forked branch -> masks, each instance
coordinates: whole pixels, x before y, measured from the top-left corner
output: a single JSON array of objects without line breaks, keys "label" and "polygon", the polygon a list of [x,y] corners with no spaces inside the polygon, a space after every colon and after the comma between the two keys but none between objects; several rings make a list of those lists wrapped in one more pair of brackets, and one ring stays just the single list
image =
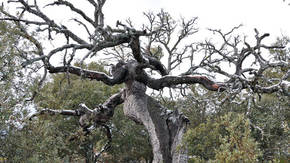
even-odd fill
[{"label": "forked branch", "polygon": [[79,122],[80,125],[85,133],[85,135],[90,133],[91,132],[90,128],[93,126],[94,127],[98,127],[100,126],[105,128],[105,132],[108,139],[108,141],[104,146],[100,152],[95,154],[94,159],[95,160],[97,160],[100,155],[104,152],[110,148],[110,144],[112,140],[112,135],[109,126],[105,124],[112,118],[114,114],[114,110],[116,107],[124,102],[124,90],[122,90],[118,93],[117,93],[112,96],[102,104],[97,107],[93,110],[88,108],[85,104],[80,104],[76,110],[59,110],[47,109],[43,109],[35,113],[28,117],[31,121],[33,117],[34,117],[42,115],[51,115],[51,116],[55,115],[76,116],[80,117]]}]

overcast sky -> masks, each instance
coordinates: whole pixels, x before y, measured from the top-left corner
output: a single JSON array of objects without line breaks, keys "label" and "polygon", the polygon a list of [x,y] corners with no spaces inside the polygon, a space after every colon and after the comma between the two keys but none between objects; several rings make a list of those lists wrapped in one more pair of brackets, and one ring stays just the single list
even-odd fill
[{"label": "overcast sky", "polygon": [[[244,25],[243,29],[246,35],[250,35],[254,34],[253,29],[256,28],[263,33],[270,33],[272,37],[284,35],[290,36],[290,7],[287,1],[283,3],[283,0],[177,0],[107,0],[104,9],[106,23],[112,26],[116,23],[117,20],[124,20],[130,17],[135,22],[138,24],[144,23],[145,17],[143,16],[143,12],[150,11],[157,12],[163,9],[176,18],[185,17],[185,18],[198,17],[198,26],[202,30],[209,28],[228,30],[235,26],[242,24]],[[57,18],[61,16],[65,16],[71,13],[64,10],[55,10],[55,8],[50,8],[51,13]],[[88,4],[86,0],[68,0],[71,2],[78,3],[77,7],[89,11],[89,8],[85,5]],[[38,0],[38,3],[48,3],[51,1],[42,0]],[[0,0],[0,2],[7,2],[7,0]],[[93,13],[89,15],[93,15]]]},{"label": "overcast sky", "polygon": [[142,11],[159,11],[163,8],[177,18],[181,16],[188,18],[193,17],[199,17],[198,24],[201,29],[209,28],[228,29],[243,23],[245,30],[251,30],[253,33],[253,28],[257,28],[262,32],[267,32],[272,34],[272,36],[278,36],[282,34],[290,36],[290,7],[282,0],[177,0],[107,0],[105,9],[106,21],[116,22],[116,20],[121,20],[130,17],[135,21],[138,21],[142,15]]},{"label": "overcast sky", "polygon": [[[104,7],[105,21],[106,25],[115,26],[117,20],[123,21],[130,17],[134,23],[140,25],[146,22],[146,19],[143,13],[149,11],[158,12],[162,9],[170,13],[173,17],[177,18],[184,17],[188,19],[194,17],[198,17],[197,25],[200,30],[197,36],[193,36],[199,40],[203,40],[212,37],[211,33],[205,33],[206,28],[221,29],[225,32],[240,24],[244,25],[238,34],[246,35],[253,38],[254,34],[255,34],[253,29],[256,28],[262,33],[268,33],[272,34],[269,38],[265,39],[265,43],[269,44],[274,42],[276,38],[285,35],[290,37],[290,7],[287,2],[283,2],[283,0],[177,0],[107,0]],[[48,7],[42,10],[54,19],[59,19],[61,24],[63,20],[68,19],[72,16],[68,7]],[[93,16],[93,8],[88,6],[89,4],[87,0],[68,0],[76,5],[75,6],[85,11],[88,15]],[[38,4],[46,4],[51,2],[54,0],[37,0]],[[73,29],[74,32],[79,33],[79,26]],[[9,4],[4,4],[9,6],[10,12],[14,7]],[[0,2],[7,2],[7,0],[0,0]]]}]

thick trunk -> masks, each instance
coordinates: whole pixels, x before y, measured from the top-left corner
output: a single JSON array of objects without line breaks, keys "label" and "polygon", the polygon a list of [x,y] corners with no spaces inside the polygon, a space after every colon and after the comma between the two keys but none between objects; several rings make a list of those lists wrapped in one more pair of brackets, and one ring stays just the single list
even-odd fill
[{"label": "thick trunk", "polygon": [[153,163],[169,163],[173,162],[176,163],[180,163],[187,162],[186,150],[177,150],[177,146],[181,144],[182,137],[184,132],[185,132],[187,120],[186,117],[181,114],[177,111],[170,111],[160,105],[157,101],[150,97],[145,94],[146,89],[145,85],[135,81],[128,81],[126,84],[127,87],[125,95],[124,113],[129,117],[135,121],[143,124],[147,130],[150,136],[150,139],[153,149],[154,158]]}]

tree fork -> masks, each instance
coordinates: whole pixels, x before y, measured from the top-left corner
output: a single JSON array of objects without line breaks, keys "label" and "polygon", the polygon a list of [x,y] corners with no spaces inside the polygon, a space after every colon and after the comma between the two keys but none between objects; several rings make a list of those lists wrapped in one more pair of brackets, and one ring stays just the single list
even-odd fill
[{"label": "tree fork", "polygon": [[186,130],[186,124],[188,123],[188,119],[181,113],[177,110],[171,111],[165,108],[156,101],[156,100],[145,94],[146,89],[145,85],[139,82],[135,81],[126,81],[126,87],[124,107],[124,111],[125,115],[138,122],[143,124],[147,130],[149,134],[154,156],[153,161],[155,163],[165,162],[167,163],[176,162],[180,163],[187,162],[186,150],[177,150],[178,145],[181,145],[183,135]]},{"label": "tree fork", "polygon": [[[108,141],[107,142],[103,147],[100,152],[94,154],[93,158],[93,162],[97,162],[97,160],[101,155],[104,152],[110,148],[112,140],[112,134],[109,127],[105,124],[113,117],[114,113],[114,110],[116,106],[123,103],[124,101],[123,97],[124,90],[121,90],[120,92],[113,95],[102,104],[97,107],[93,110],[88,108],[85,104],[79,104],[78,108],[75,110],[59,110],[47,109],[43,109],[35,113],[28,117],[30,121],[34,117],[47,114],[51,116],[60,114],[61,115],[72,116],[76,116],[80,117],[79,119],[79,123],[84,132],[85,132],[84,135],[88,135],[91,131],[93,129],[96,127],[104,127]],[[75,139],[74,137],[69,140],[71,141]]]}]

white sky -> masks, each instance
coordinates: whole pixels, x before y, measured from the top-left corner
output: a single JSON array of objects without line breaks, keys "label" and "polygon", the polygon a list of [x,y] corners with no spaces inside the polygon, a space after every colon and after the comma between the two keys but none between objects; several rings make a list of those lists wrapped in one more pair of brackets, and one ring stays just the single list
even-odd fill
[{"label": "white sky", "polygon": [[281,36],[281,34],[290,36],[290,6],[282,0],[177,0],[107,0],[105,8],[105,16],[107,22],[109,21],[114,23],[118,20],[123,20],[129,17],[136,22],[141,19],[143,21],[142,12],[147,11],[154,11],[158,12],[162,8],[178,18],[182,16],[186,18],[199,17],[198,26],[202,29],[208,28],[223,29],[229,29],[240,24],[244,24],[244,29],[253,33],[253,29],[256,28],[263,33],[269,33],[273,36]]},{"label": "white sky", "polygon": [[[222,29],[225,33],[235,26],[242,24],[244,25],[238,33],[246,35],[253,38],[254,34],[255,34],[253,29],[256,28],[262,33],[269,33],[271,34],[270,38],[265,39],[266,43],[273,43],[277,37],[281,37],[283,35],[290,36],[290,7],[287,2],[283,2],[283,0],[177,0],[107,0],[104,7],[105,23],[111,26],[115,26],[117,20],[123,21],[130,17],[135,24],[140,25],[147,21],[143,13],[148,11],[159,12],[162,8],[176,18],[184,17],[187,19],[194,17],[199,17],[197,26],[200,30],[199,34],[193,39],[202,40],[212,37],[212,34],[205,32],[207,28]],[[50,16],[61,21],[66,19],[67,17],[71,17],[71,13],[68,7],[59,8],[53,7],[49,7],[42,10]],[[86,12],[89,16],[93,16],[93,8],[89,8],[87,0],[68,0],[71,2],[78,5],[75,6]],[[40,4],[44,3],[46,4],[51,2],[54,0],[36,0]],[[4,4],[13,10],[13,8],[10,4],[6,4],[7,0],[0,0],[0,3],[4,2]],[[76,30],[78,34],[79,26],[76,26],[73,30]],[[197,40],[192,40],[193,42]]]},{"label": "white sky", "polygon": [[[114,25],[117,20],[124,20],[129,17],[133,21],[141,24],[144,23],[145,18],[142,13],[148,11],[158,12],[162,8],[176,18],[183,17],[187,18],[198,17],[198,25],[201,34],[198,35],[199,39],[203,40],[209,37],[212,37],[212,33],[206,33],[206,28],[221,29],[225,32],[240,24],[244,24],[239,32],[250,37],[254,38],[254,28],[256,28],[262,33],[270,33],[270,37],[264,40],[264,43],[272,44],[276,39],[276,37],[280,37],[283,35],[290,36],[290,7],[287,2],[283,2],[283,0],[178,0],[180,1],[174,0],[107,0],[104,12],[105,14],[105,21],[110,25]],[[250,38],[246,40],[249,41]]]},{"label": "white sky", "polygon": [[[184,17],[188,19],[192,17],[199,17],[198,22],[198,26],[201,30],[205,30],[206,28],[221,29],[226,31],[237,25],[242,24],[244,25],[243,29],[246,35],[250,36],[254,34],[253,28],[257,28],[262,33],[270,33],[273,38],[283,35],[290,36],[290,7],[287,2],[283,2],[283,0],[177,0],[107,0],[104,7],[105,21],[108,25],[114,26],[117,20],[124,20],[130,17],[132,21],[138,24],[142,24],[146,20],[142,13],[148,11],[159,12],[162,8],[176,18]],[[52,15],[56,18],[63,16],[70,16],[68,10],[60,9],[62,10],[56,10],[50,7],[49,14]],[[85,0],[69,0],[70,2],[79,3],[77,7],[85,10],[86,11],[90,11],[87,5],[89,3]],[[48,3],[52,1],[41,0],[37,0],[38,3]],[[6,4],[7,0],[0,0],[0,3],[4,2],[6,6],[10,6]],[[90,13],[92,17],[93,12]]]}]

